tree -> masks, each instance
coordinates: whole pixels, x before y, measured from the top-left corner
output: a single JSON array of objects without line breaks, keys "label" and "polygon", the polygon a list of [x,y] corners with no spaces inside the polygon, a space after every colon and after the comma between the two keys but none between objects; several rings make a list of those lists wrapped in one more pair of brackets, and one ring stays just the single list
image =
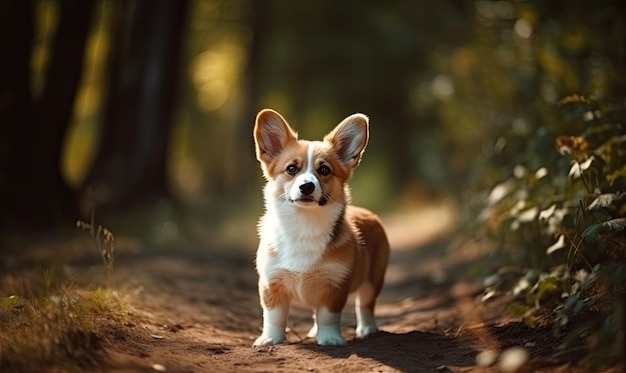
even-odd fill
[{"label": "tree", "polygon": [[[176,105],[179,71],[180,49],[188,4],[187,0],[167,0],[152,3],[143,1],[120,4],[122,11],[117,14],[117,25],[113,30],[115,43],[110,62],[110,82],[104,116],[103,131],[98,153],[84,184],[81,192],[83,207],[89,207],[92,203],[104,207],[119,207],[135,202],[145,202],[167,194],[166,171],[166,160],[169,136]],[[125,14],[130,14],[129,23],[125,24]]]},{"label": "tree", "polygon": [[94,202],[111,207],[125,206],[129,201],[147,201],[167,194],[165,170],[169,132],[176,104],[181,44],[189,1],[167,0],[154,3],[145,1],[123,2],[116,4],[118,22],[111,31],[115,43],[109,63],[107,99],[104,111],[103,132],[98,155],[82,188],[78,192],[69,188],[60,171],[60,157],[65,135],[72,117],[76,93],[78,89],[84,64],[86,41],[89,36],[95,1],[91,0],[61,0],[57,5],[59,16],[50,47],[50,58],[45,67],[44,84],[39,95],[31,89],[33,70],[31,66],[36,9],[34,1],[3,1],[0,5],[0,147],[0,204],[3,210],[1,223],[26,223],[32,226],[49,225],[55,222],[77,218],[81,200],[84,213],[88,213]]},{"label": "tree", "polygon": [[73,212],[73,198],[60,173],[59,162],[63,137],[71,116],[75,96],[82,70],[85,42],[90,23],[93,1],[75,0],[62,0],[60,4],[60,18],[51,50],[51,56],[43,89],[39,97],[33,97],[30,85],[31,79],[30,71],[33,30],[33,3],[29,1],[3,2],[0,37],[3,51],[0,68],[3,84],[1,95],[3,103],[0,107],[2,132],[2,155],[0,159],[1,174],[0,179],[0,202],[9,212],[3,217],[8,220],[28,220],[30,224],[45,223]]}]

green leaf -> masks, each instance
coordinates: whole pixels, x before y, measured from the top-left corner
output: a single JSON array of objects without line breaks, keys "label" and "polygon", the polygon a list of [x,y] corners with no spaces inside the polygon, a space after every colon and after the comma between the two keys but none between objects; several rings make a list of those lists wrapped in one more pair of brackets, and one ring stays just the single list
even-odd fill
[{"label": "green leaf", "polygon": [[608,194],[603,194],[597,197],[586,209],[590,211],[593,210],[609,207],[613,202],[622,199],[622,195],[614,193],[606,193]]},{"label": "green leaf", "polygon": [[565,310],[567,310],[572,314],[576,314],[580,312],[583,308],[584,306],[584,301],[580,299],[580,297],[576,294],[570,296],[563,302],[563,306]]},{"label": "green leaf", "polygon": [[597,236],[600,230],[602,223],[598,223],[590,226],[585,229],[582,234],[582,237],[586,242],[591,243],[595,243],[596,241]]},{"label": "green leaf", "polygon": [[617,169],[612,172],[606,174],[606,179],[611,185],[619,178],[626,178],[626,165],[622,166],[622,167]]},{"label": "green leaf", "polygon": [[492,206],[496,204],[511,193],[515,188],[515,184],[514,180],[510,179],[495,186],[491,191],[487,199],[487,205]]},{"label": "green leaf", "polygon": [[514,302],[509,305],[509,309],[514,315],[519,316],[523,316],[530,308],[530,306],[526,304],[519,302]]},{"label": "green leaf", "polygon": [[528,303],[536,303],[540,301],[544,296],[544,295],[552,293],[558,290],[560,281],[556,277],[552,276],[545,276],[536,283],[532,290],[532,291],[527,294],[527,299]]},{"label": "green leaf", "polygon": [[529,315],[527,315],[522,318],[524,323],[529,327],[533,328],[536,326],[537,322],[537,318],[535,316]]},{"label": "green leaf", "polygon": [[3,298],[0,298],[0,307],[7,309],[12,308],[19,304],[20,297],[19,299],[19,297],[15,295],[11,295],[11,296]]},{"label": "green leaf", "polygon": [[600,232],[606,233],[611,232],[615,232],[620,231],[626,228],[626,218],[618,218],[614,219],[600,223],[594,224],[588,227],[583,231],[582,236],[584,240],[590,243],[594,243],[596,241],[597,237]]},{"label": "green leaf", "polygon": [[570,170],[568,176],[574,179],[577,179],[581,177],[582,173],[588,169],[591,165],[594,159],[593,155],[592,157],[581,163],[574,161]]},{"label": "green leaf", "polygon": [[565,241],[565,237],[564,235],[560,235],[558,239],[554,244],[547,248],[546,253],[548,255],[549,255],[556,251],[566,247]]},{"label": "green leaf", "polygon": [[559,102],[560,105],[575,104],[588,104],[591,102],[590,99],[584,96],[576,94],[571,94],[561,99]]},{"label": "green leaf", "polygon": [[554,204],[548,208],[544,210],[540,211],[539,216],[539,220],[543,222],[543,221],[547,221],[554,213],[558,205]]}]

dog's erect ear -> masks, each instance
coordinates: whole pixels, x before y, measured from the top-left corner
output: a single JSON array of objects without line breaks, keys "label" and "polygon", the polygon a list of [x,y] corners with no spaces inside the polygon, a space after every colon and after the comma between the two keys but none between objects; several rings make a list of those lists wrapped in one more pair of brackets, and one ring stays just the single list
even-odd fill
[{"label": "dog's erect ear", "polygon": [[367,116],[359,113],[347,117],[331,132],[325,136],[324,140],[332,144],[341,160],[347,166],[353,168],[359,164],[363,152],[367,144],[369,135],[369,121]]},{"label": "dog's erect ear", "polygon": [[281,153],[287,143],[297,139],[297,135],[290,127],[283,117],[276,111],[269,109],[264,109],[258,113],[255,124],[254,133],[256,148],[256,155],[258,160],[264,162],[268,162]]}]

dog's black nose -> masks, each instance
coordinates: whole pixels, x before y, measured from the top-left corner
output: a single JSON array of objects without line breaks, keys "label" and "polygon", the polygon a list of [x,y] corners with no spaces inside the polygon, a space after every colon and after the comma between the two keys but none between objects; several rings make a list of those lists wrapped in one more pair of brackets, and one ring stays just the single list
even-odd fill
[{"label": "dog's black nose", "polygon": [[309,195],[314,192],[315,186],[313,182],[307,182],[299,186],[300,190],[303,195]]}]

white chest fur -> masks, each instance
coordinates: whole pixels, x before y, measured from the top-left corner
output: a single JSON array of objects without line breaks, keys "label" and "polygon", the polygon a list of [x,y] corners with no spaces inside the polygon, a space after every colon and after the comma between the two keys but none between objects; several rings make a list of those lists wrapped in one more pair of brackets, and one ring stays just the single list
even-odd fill
[{"label": "white chest fur", "polygon": [[257,267],[261,286],[277,281],[288,291],[293,300],[315,308],[320,298],[320,291],[325,288],[325,284],[337,286],[343,282],[350,274],[350,267],[343,263],[331,260],[322,260],[330,241],[333,237],[334,226],[342,214],[343,206],[330,204],[322,208],[306,209],[290,213],[283,211],[276,215],[271,214],[277,212],[268,208],[268,212],[262,219],[259,228],[262,232],[260,246],[257,255]]},{"label": "white chest fur", "polygon": [[257,260],[257,266],[260,271],[268,275],[275,271],[282,270],[299,273],[311,270],[318,264],[332,238],[334,228],[345,207],[339,204],[329,204],[323,207],[302,209],[283,201],[273,201],[268,204],[266,213],[260,222],[259,229],[261,233],[261,247],[272,248],[271,252],[267,250],[260,250]]}]

